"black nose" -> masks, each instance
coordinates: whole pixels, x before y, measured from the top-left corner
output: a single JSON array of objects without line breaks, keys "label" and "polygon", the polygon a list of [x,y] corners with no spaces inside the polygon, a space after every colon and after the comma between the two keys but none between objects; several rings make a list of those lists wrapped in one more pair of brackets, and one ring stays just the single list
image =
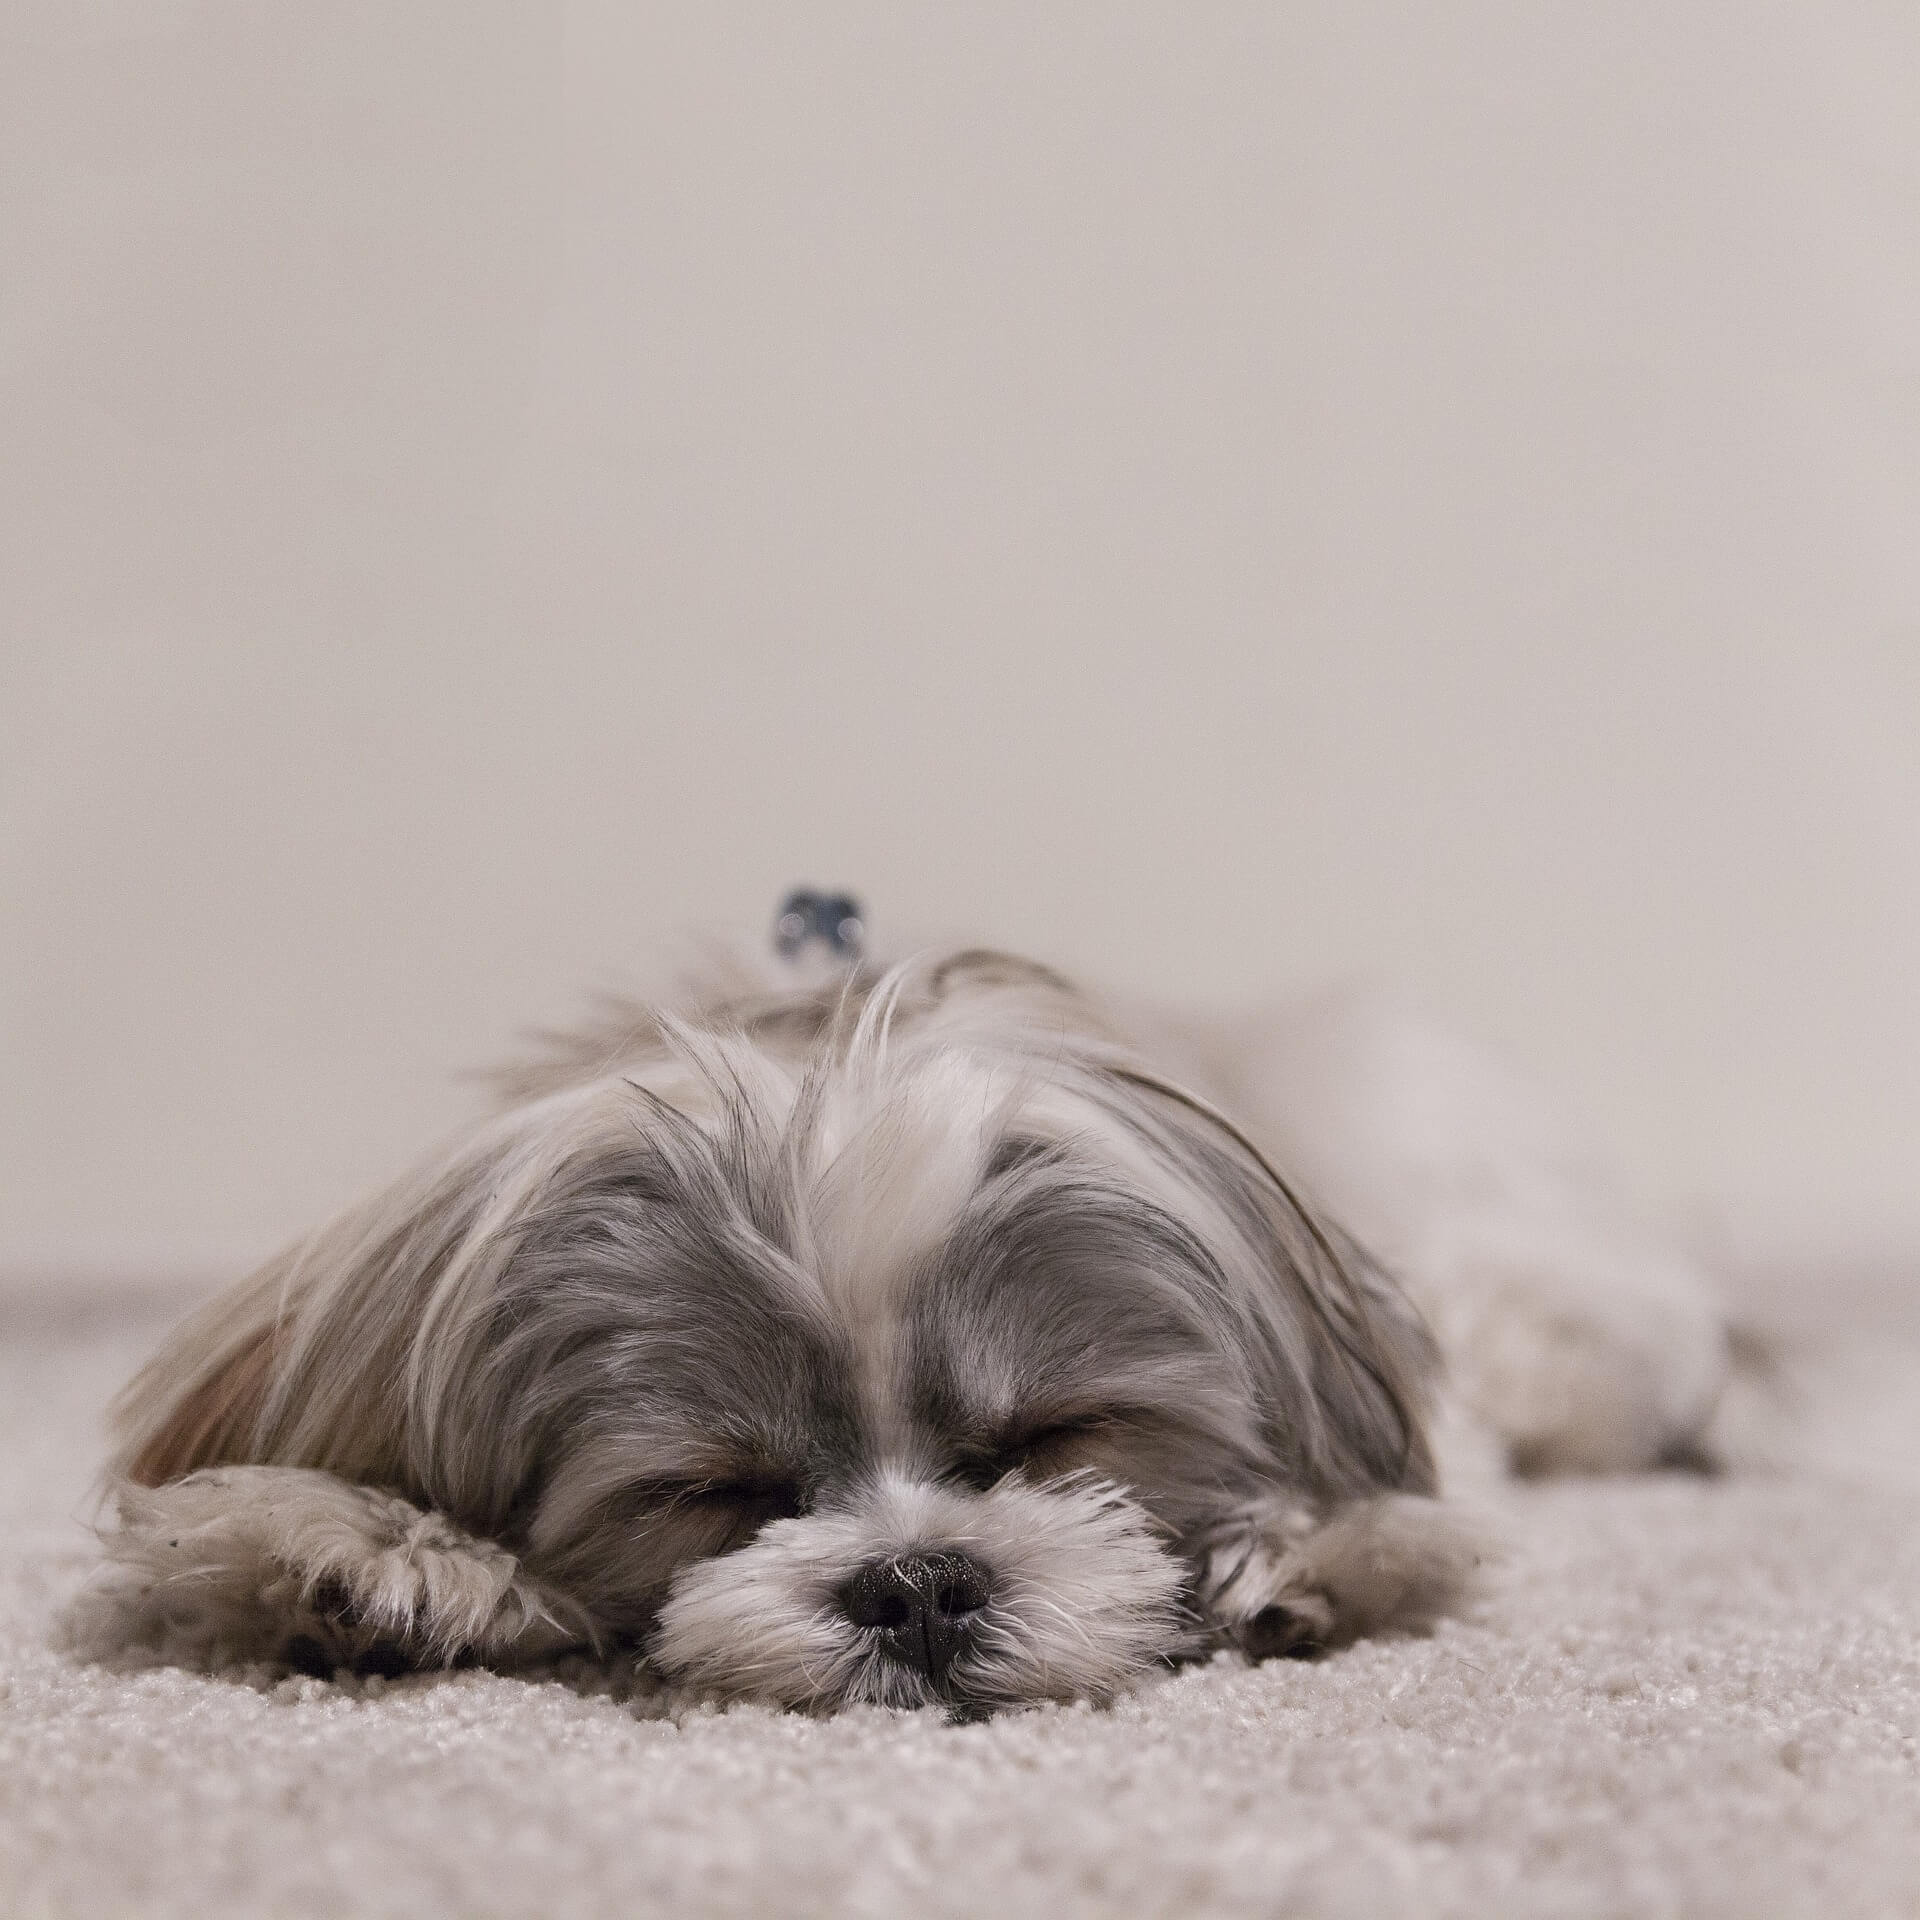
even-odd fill
[{"label": "black nose", "polygon": [[965,1554],[951,1551],[907,1554],[867,1563],[846,1583],[839,1596],[843,1610],[854,1625],[874,1632],[886,1654],[938,1682],[964,1643],[977,1616],[990,1598],[991,1584],[985,1569]]}]

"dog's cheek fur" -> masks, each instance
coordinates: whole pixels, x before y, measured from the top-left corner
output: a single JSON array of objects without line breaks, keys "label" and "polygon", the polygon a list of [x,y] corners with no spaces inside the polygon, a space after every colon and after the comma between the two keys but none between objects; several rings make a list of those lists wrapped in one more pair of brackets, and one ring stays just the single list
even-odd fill
[{"label": "dog's cheek fur", "polygon": [[[1013,1476],[982,1495],[882,1475],[844,1509],[769,1525],[742,1551],[689,1567],[677,1579],[649,1650],[664,1672],[696,1685],[794,1707],[829,1709],[854,1702],[917,1707],[937,1698],[968,1710],[1032,1701],[1110,1696],[1180,1643],[1186,1574],[1142,1510],[1112,1485],[1086,1480],[1039,1489]],[[879,1651],[873,1635],[854,1626],[835,1603],[838,1589],[864,1563],[918,1551],[966,1553],[986,1570],[993,1590],[968,1649],[957,1659],[944,1692]]]},{"label": "dog's cheek fur", "polygon": [[651,1627],[675,1571],[693,1562],[702,1562],[741,1546],[751,1534],[737,1515],[722,1508],[667,1502],[640,1491],[612,1498],[578,1520],[559,1543],[527,1544],[524,1560],[544,1584],[569,1595],[610,1643],[629,1646]]}]

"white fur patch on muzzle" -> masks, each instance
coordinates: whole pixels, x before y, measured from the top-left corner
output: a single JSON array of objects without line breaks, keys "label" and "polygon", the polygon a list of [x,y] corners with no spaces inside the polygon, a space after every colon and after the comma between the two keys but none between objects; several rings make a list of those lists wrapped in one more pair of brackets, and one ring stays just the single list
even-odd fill
[{"label": "white fur patch on muzzle", "polygon": [[[1186,1569],[1163,1545],[1148,1515],[1114,1485],[1084,1476],[1036,1486],[1014,1474],[981,1494],[929,1484],[885,1470],[844,1503],[809,1516],[770,1523],[745,1549],[687,1567],[675,1581],[649,1650],[660,1669],[674,1678],[736,1696],[796,1707],[831,1708],[854,1702],[906,1706],[943,1702],[967,1711],[1036,1700],[1108,1696],[1181,1644]],[[856,1622],[844,1596],[861,1569],[923,1555],[961,1555],[984,1571],[987,1592],[949,1666],[937,1678],[895,1657],[882,1633]]]}]

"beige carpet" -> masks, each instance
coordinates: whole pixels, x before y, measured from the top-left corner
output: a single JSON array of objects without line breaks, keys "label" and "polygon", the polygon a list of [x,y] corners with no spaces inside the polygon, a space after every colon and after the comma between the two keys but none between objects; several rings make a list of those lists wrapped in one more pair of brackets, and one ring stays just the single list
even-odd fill
[{"label": "beige carpet", "polygon": [[1510,1488],[1498,1497],[1512,1560],[1479,1617],[1422,1642],[1364,1645],[1318,1665],[1215,1665],[1155,1682],[1107,1712],[1039,1710],[975,1727],[867,1710],[822,1723],[755,1710],[664,1712],[647,1693],[471,1674],[341,1686],[305,1680],[260,1689],[167,1671],[121,1674],[78,1668],[48,1646],[49,1621],[88,1560],[76,1513],[97,1457],[99,1408],[164,1322],[138,1299],[13,1291],[0,1304],[0,1911],[10,1916],[867,1914],[1624,1915],[1920,1915],[1920,1349],[1912,1319],[1853,1305],[1846,1331],[1805,1349],[1797,1466],[1782,1473]]}]

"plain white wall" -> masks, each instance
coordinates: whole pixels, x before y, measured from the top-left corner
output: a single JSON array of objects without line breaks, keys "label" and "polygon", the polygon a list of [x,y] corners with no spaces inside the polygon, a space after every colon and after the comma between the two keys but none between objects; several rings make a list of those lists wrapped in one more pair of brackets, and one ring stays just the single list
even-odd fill
[{"label": "plain white wall", "polygon": [[1920,9],[1896,4],[1008,5],[254,4],[0,0],[0,806],[0,1265],[225,1271],[348,1198],[475,1104],[454,1076],[692,923],[757,923],[792,879],[851,883],[887,925],[975,932],[1153,991],[1218,1002],[1354,971],[1400,983],[1584,1105],[1645,1192],[1747,1248],[1920,1249]]}]

